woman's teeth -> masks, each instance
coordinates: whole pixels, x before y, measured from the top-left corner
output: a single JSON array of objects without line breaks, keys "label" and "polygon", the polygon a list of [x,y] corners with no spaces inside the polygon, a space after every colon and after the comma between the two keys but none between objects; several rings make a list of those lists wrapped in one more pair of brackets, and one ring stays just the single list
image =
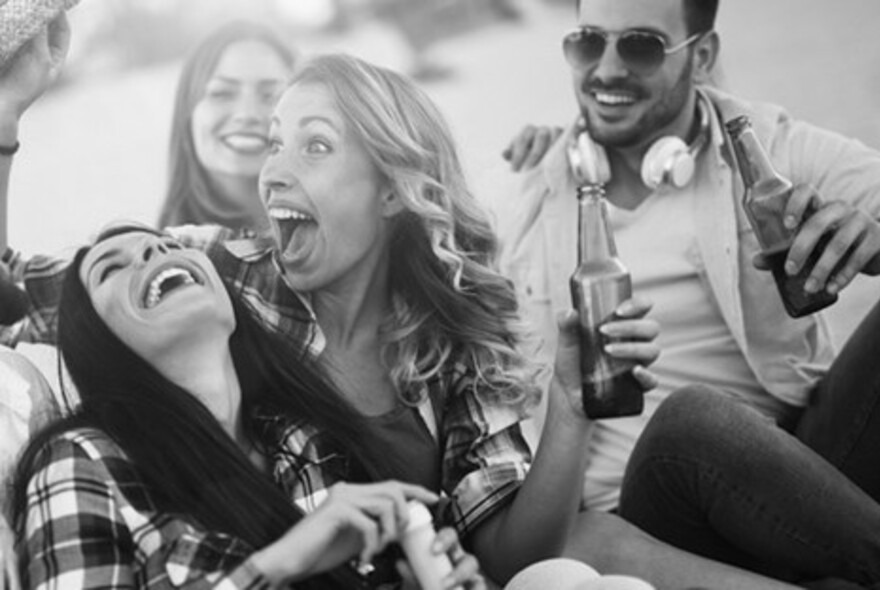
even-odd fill
[{"label": "woman's teeth", "polygon": [[145,300],[145,307],[149,309],[157,305],[162,298],[173,290],[181,286],[197,283],[191,272],[185,269],[178,267],[174,267],[162,271],[152,280],[148,288]]}]

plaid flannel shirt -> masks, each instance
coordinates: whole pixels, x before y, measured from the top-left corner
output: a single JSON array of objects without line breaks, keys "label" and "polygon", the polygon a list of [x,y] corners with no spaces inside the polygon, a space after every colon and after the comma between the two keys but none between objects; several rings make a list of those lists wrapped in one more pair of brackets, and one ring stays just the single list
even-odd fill
[{"label": "plaid flannel shirt", "polygon": [[[489,402],[475,390],[473,373],[462,365],[451,365],[427,385],[426,401],[417,410],[437,442],[443,458],[441,479],[443,490],[452,500],[451,521],[464,539],[480,523],[511,499],[525,478],[532,457],[518,425],[524,417],[517,408]],[[283,273],[272,256],[273,242],[264,238],[250,237],[241,239],[230,230],[213,226],[182,226],[168,230],[184,244],[204,250],[212,260],[220,273],[256,310],[266,323],[289,335],[305,354],[318,358],[325,342],[307,300],[297,294],[284,282]],[[288,427],[284,433],[286,451],[276,471],[276,478],[302,509],[311,510],[325,497],[327,488],[338,480],[334,455],[315,430],[300,424]],[[24,261],[14,257],[10,268],[14,276],[23,281],[31,299],[33,310],[24,326],[16,329],[15,338],[54,343],[61,279],[69,261],[56,258],[39,257]]]},{"label": "plaid flannel shirt", "polygon": [[177,517],[157,511],[133,464],[110,438],[96,429],[77,429],[51,440],[46,450],[48,460],[31,478],[27,489],[28,501],[23,561],[26,565],[23,575],[24,586],[35,589],[138,588],[185,587],[191,589],[239,590],[271,588],[269,582],[249,559],[253,549],[243,542],[226,534],[204,531]]}]

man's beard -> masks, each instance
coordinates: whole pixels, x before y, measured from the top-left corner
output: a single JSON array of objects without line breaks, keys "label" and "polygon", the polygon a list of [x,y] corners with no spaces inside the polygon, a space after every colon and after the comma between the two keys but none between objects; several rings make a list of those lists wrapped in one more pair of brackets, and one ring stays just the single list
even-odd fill
[{"label": "man's beard", "polygon": [[[612,129],[602,125],[596,125],[591,119],[590,111],[582,106],[582,113],[588,131],[592,139],[601,145],[613,148],[627,148],[639,146],[656,137],[658,130],[662,129],[674,121],[686,104],[692,88],[691,76],[692,64],[688,62],[675,84],[661,101],[656,103],[633,124],[624,129]],[[611,84],[605,85],[588,81],[584,84],[589,89],[612,89],[623,86],[641,97],[645,92],[631,84]]]}]

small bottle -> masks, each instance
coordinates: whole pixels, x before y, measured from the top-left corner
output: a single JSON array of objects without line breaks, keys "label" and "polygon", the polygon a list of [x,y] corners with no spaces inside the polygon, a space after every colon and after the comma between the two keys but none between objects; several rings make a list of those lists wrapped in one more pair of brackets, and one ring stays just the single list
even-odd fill
[{"label": "small bottle", "polygon": [[607,354],[603,348],[610,340],[598,331],[601,325],[611,319],[616,308],[631,297],[632,289],[630,274],[618,256],[612,233],[609,228],[603,187],[599,184],[587,183],[578,187],[579,218],[578,251],[578,265],[570,279],[570,285],[573,304],[579,316],[582,390],[582,401],[585,414],[592,419],[598,419],[637,415],[643,411],[644,402],[642,388],[632,371],[635,362],[618,359]]},{"label": "small bottle", "polygon": [[407,560],[417,579],[422,590],[440,590],[442,579],[454,570],[452,564],[447,554],[437,554],[432,551],[431,547],[436,536],[431,513],[425,505],[415,500],[410,500],[408,504],[409,514],[408,526],[399,542],[406,556]]},{"label": "small bottle", "polygon": [[[787,204],[793,189],[791,181],[778,173],[774,168],[767,153],[759,142],[747,116],[739,116],[727,122],[726,127],[731,139],[736,160],[745,187],[743,206],[775,281],[787,313],[794,318],[813,313],[834,303],[838,297],[823,288],[810,294],[804,290],[804,285],[832,234],[822,237],[797,275],[789,275],[784,268],[788,253],[797,230],[786,228],[783,221]],[[804,220],[815,212],[815,206],[811,206],[804,214]]]}]

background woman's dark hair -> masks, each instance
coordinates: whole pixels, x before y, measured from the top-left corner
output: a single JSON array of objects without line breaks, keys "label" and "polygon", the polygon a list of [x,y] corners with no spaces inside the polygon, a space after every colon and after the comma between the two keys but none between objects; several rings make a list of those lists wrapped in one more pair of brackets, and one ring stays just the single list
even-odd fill
[{"label": "background woman's dark hair", "polygon": [[[263,43],[272,48],[287,67],[292,70],[296,57],[294,51],[269,27],[254,22],[233,22],[212,33],[187,58],[179,76],[174,105],[169,146],[169,168],[167,192],[157,222],[158,227],[188,224],[211,223],[223,225],[234,229],[247,228],[253,229],[250,210],[237,201],[233,202],[213,187],[208,174],[198,159],[191,131],[191,121],[194,108],[204,95],[206,85],[226,49],[236,42],[253,40]],[[254,199],[258,195],[254,185]]]},{"label": "background woman's dark hair", "polygon": [[[24,539],[27,486],[30,477],[41,465],[41,450],[56,435],[78,427],[95,427],[108,435],[130,456],[158,511],[187,516],[206,529],[228,533],[259,549],[283,535],[300,517],[300,512],[267,475],[256,469],[203,403],[167,379],[119,340],[97,314],[78,274],[86,248],[77,254],[65,277],[59,315],[59,348],[82,401],[71,415],[34,436],[30,441],[17,468],[13,491],[14,524],[18,539]],[[242,389],[242,413],[246,430],[254,441],[253,422],[247,419],[257,406],[308,422],[327,435],[371,479],[385,478],[382,467],[364,449],[377,450],[361,417],[289,343],[265,327],[240,298],[229,289],[237,324],[229,344]],[[348,575],[338,569],[334,577]]]}]

